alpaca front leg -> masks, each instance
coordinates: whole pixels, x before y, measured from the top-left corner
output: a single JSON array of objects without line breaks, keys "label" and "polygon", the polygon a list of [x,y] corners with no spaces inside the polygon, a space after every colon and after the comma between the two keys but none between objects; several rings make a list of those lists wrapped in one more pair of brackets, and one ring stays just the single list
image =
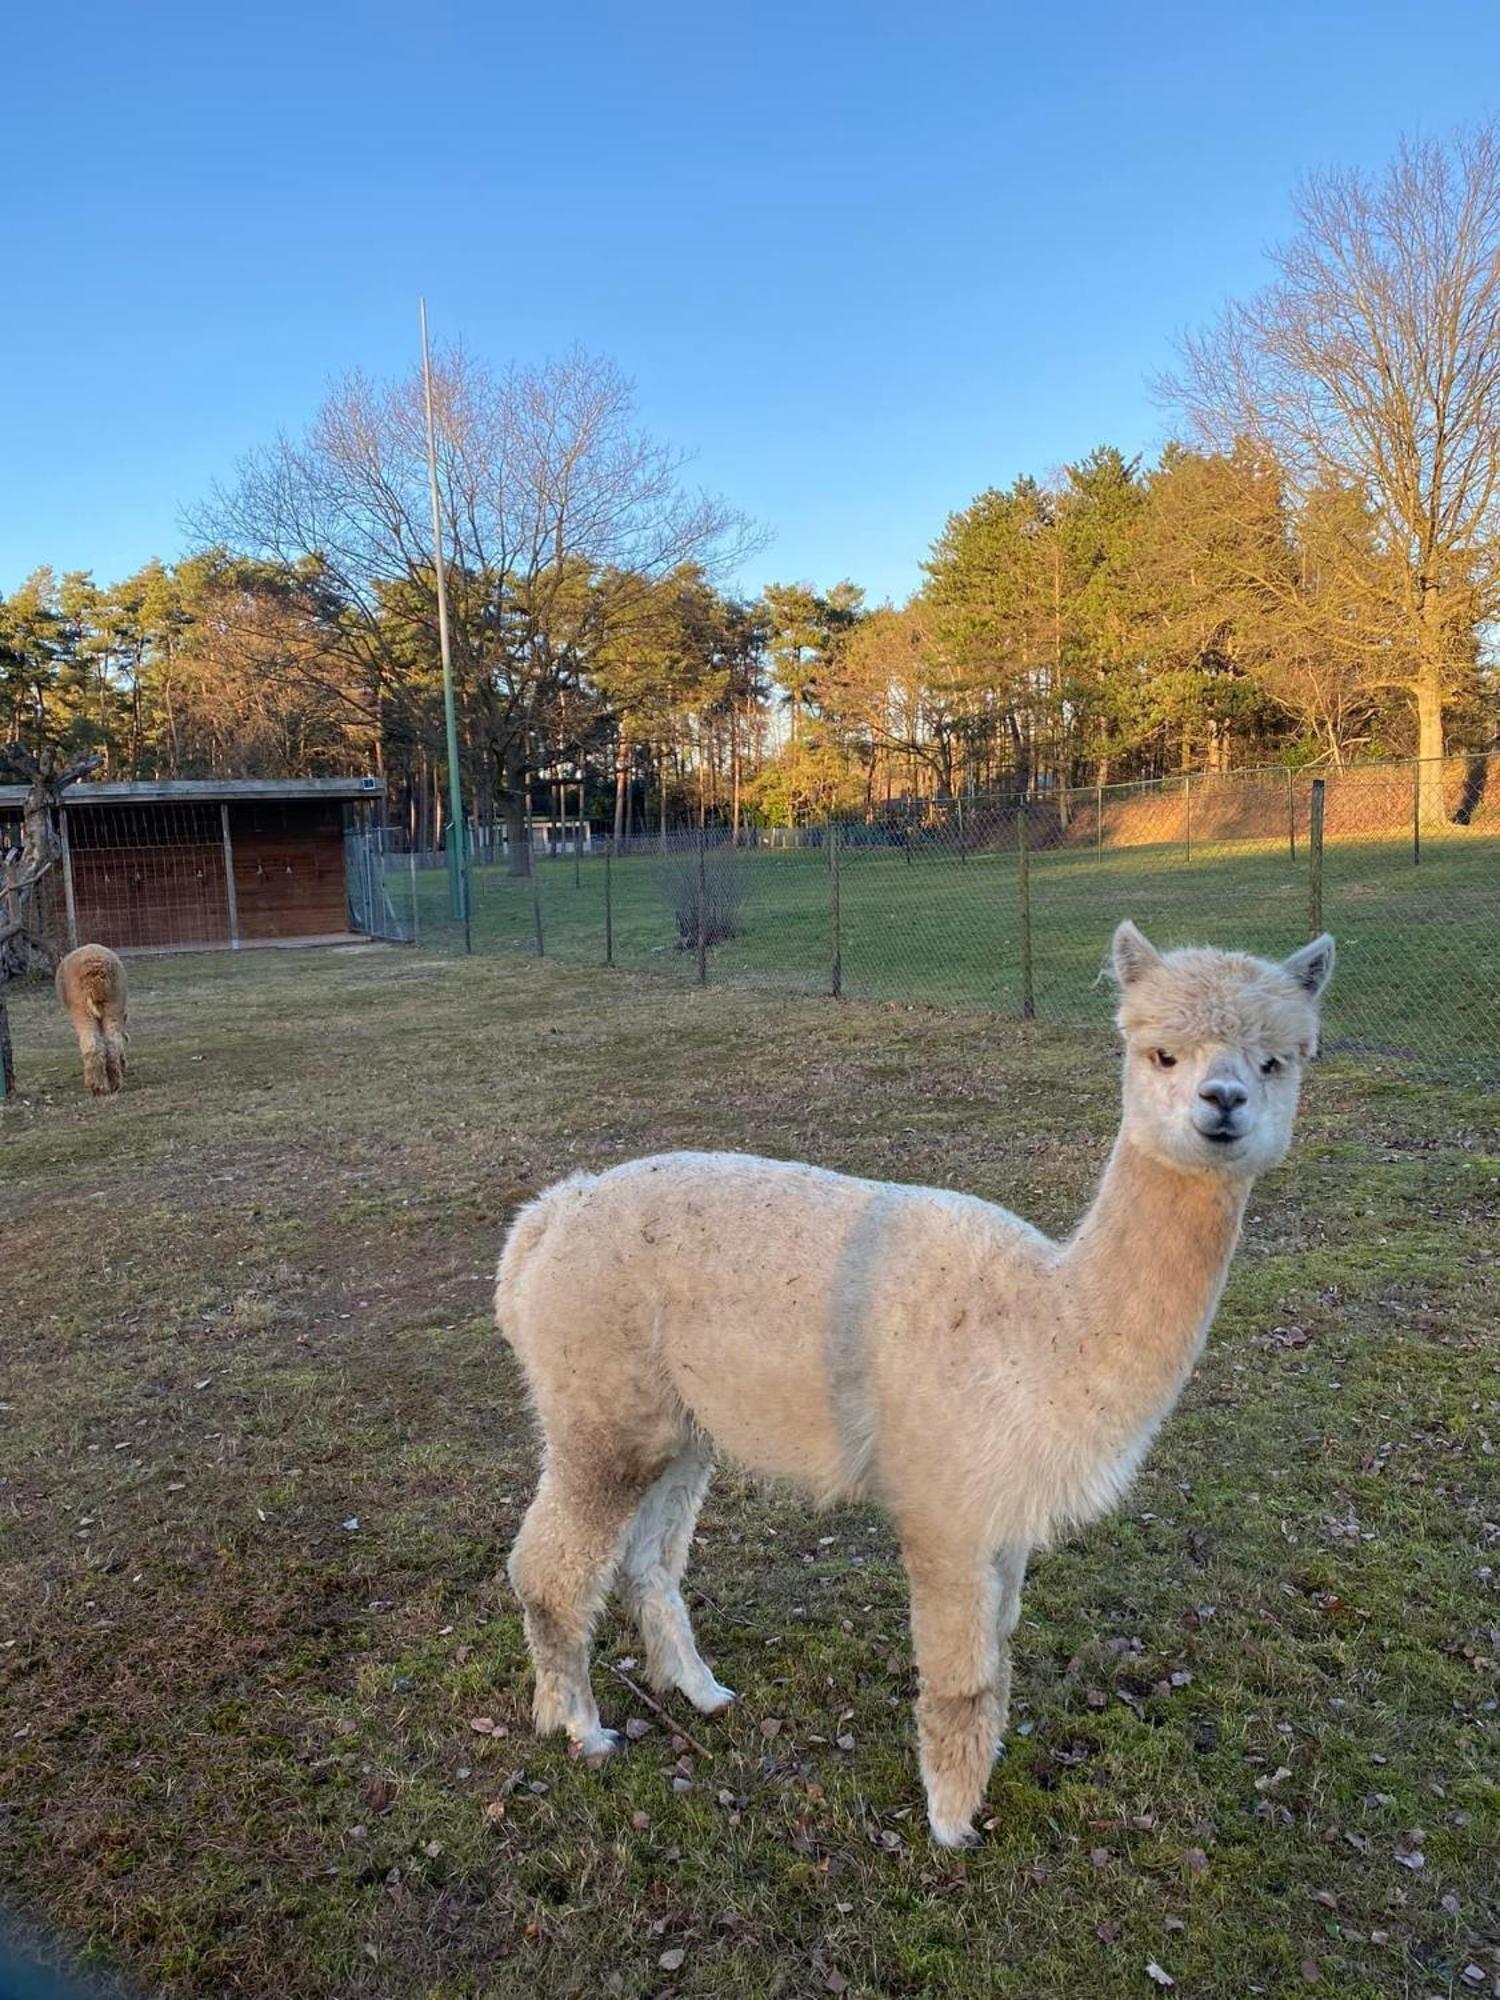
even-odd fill
[{"label": "alpaca front leg", "polygon": [[1011,1640],[1019,1622],[1022,1593],[1029,1550],[1025,1545],[1009,1545],[1000,1551],[995,1564],[999,1590],[997,1630],[999,1648],[996,1684],[999,1738],[1003,1739],[1008,1719],[1012,1674]]},{"label": "alpaca front leg", "polygon": [[911,1592],[911,1617],[919,1685],[916,1709],[920,1761],[933,1837],[940,1845],[957,1848],[973,1844],[972,1819],[980,1806],[999,1746],[1005,1713],[1001,1684],[1000,1577],[995,1565],[985,1553],[906,1549]]}]

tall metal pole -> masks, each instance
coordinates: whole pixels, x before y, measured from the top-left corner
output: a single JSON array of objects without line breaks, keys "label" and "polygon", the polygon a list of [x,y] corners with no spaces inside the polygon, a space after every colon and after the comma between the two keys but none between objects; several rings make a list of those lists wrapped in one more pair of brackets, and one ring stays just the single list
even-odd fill
[{"label": "tall metal pole", "polygon": [[430,356],[426,307],[424,299],[420,300],[420,312],[427,451],[433,528],[433,545],[443,687],[450,800],[450,835],[453,845],[450,873],[464,927],[465,952],[472,952],[471,919],[466,823],[463,809],[455,699],[452,672],[434,422]]}]

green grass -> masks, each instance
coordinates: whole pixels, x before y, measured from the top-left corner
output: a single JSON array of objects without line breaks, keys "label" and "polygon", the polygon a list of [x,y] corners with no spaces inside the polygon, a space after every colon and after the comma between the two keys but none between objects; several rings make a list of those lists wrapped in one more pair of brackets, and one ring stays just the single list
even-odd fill
[{"label": "green grass", "polygon": [[[1458,831],[1425,841],[1421,866],[1413,866],[1409,841],[1330,842],[1324,859],[1323,920],[1338,938],[1342,968],[1328,1018],[1330,1046],[1382,1053],[1441,1069],[1500,1078],[1500,838]],[[1111,1002],[1096,978],[1113,924],[1126,912],[1164,942],[1236,943],[1280,956],[1308,934],[1309,896],[1305,842],[1294,862],[1285,845],[1240,843],[1187,853],[1179,847],[1041,853],[1030,858],[1035,999],[1041,1018],[1083,1025],[1105,1023]],[[1013,855],[918,849],[910,860],[886,848],[845,848],[840,867],[840,942],[845,995],[1021,1013],[1022,996],[1017,868]],[[739,859],[747,888],[744,934],[711,952],[710,980],[822,993],[830,988],[832,953],[828,864],[824,852],[758,850]],[[689,981],[696,977],[695,956],[674,949],[675,928],[650,854],[614,863],[611,878],[615,962]],[[604,957],[604,861],[540,863],[538,885],[544,952],[573,962],[600,963]],[[490,866],[475,870],[476,948],[535,952],[536,926],[531,884]],[[444,874],[426,871],[416,878],[418,930],[429,945],[455,946]],[[411,909],[411,878],[393,863],[388,886],[397,913]]]},{"label": "green grass", "polygon": [[[499,1569],[535,1472],[518,1381],[488,1317],[489,1274],[509,1207],[556,1174],[665,1145],[733,1145],[976,1191],[1062,1230],[1085,1200],[1114,1124],[1115,1065],[1095,1034],[908,1007],[685,988],[571,966],[373,950],[134,962],[132,1078],[116,1103],[83,1096],[72,1042],[44,990],[12,1002],[25,1099],[0,1115],[5,1200],[0,1470],[0,1880],[30,1915],[159,1994],[450,1999],[502,1995],[1146,1996],[1154,1961],[1191,1997],[1333,1993],[1365,2000],[1492,1990],[1496,1975],[1496,1307],[1500,1300],[1500,1098],[1337,1057],[1313,1072],[1294,1160],[1262,1185],[1206,1358],[1122,1513],[1036,1563],[1018,1638],[1013,1736],[990,1788],[987,1841],[972,1856],[944,1856],[926,1842],[911,1734],[904,1587],[880,1520],[718,1480],[691,1575],[704,1647],[743,1699],[723,1721],[686,1720],[708,1756],[675,1747],[661,1725],[598,1774],[528,1735],[523,1644]],[[634,1642],[612,1613],[601,1635],[598,1686],[612,1721],[635,1709],[608,1669]]]}]

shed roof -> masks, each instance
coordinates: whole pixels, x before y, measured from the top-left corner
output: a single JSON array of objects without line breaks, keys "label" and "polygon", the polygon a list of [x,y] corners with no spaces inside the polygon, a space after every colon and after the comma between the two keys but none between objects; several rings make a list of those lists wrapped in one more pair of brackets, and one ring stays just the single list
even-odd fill
[{"label": "shed roof", "polygon": [[[382,778],[365,776],[289,779],[221,779],[77,783],[63,793],[63,803],[70,808],[122,804],[169,802],[232,803],[238,801],[322,802],[384,797],[385,787]],[[0,785],[0,807],[23,805],[29,789],[23,784]]]}]

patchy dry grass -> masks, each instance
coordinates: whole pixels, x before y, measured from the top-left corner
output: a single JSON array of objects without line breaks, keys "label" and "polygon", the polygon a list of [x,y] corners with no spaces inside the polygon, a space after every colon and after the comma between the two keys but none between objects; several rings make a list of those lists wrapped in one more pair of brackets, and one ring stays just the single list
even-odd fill
[{"label": "patchy dry grass", "polygon": [[[520,1626],[497,1572],[532,1476],[514,1369],[488,1321],[487,1282],[507,1207],[557,1173],[663,1145],[724,1144],[975,1190],[1061,1229],[1083,1202],[1114,1122],[1114,1062],[1098,1040],[910,1009],[687,991],[543,964],[449,963],[372,951],[138,963],[130,1089],[114,1104],[84,1098],[66,1029],[40,993],[13,1006],[27,1100],[1,1115],[0,1868],[12,1899],[159,1994],[412,1995],[1146,1995],[1154,1962],[1188,1995],[1422,1995],[1495,1990],[1496,1767],[1500,1102],[1333,1062],[1314,1075],[1296,1160],[1262,1187],[1207,1359],[1123,1515],[1038,1561],[1017,1642],[1016,1730],[990,1790],[990,1837],[973,1856],[940,1855],[925,1840],[911,1734],[903,1591],[890,1537],[874,1518],[717,1482],[693,1572],[702,1640],[743,1702],[684,1753],[660,1724],[598,1774],[528,1737]],[[632,1642],[611,1617],[598,1669],[611,1720],[641,1713],[607,1668]]]}]

